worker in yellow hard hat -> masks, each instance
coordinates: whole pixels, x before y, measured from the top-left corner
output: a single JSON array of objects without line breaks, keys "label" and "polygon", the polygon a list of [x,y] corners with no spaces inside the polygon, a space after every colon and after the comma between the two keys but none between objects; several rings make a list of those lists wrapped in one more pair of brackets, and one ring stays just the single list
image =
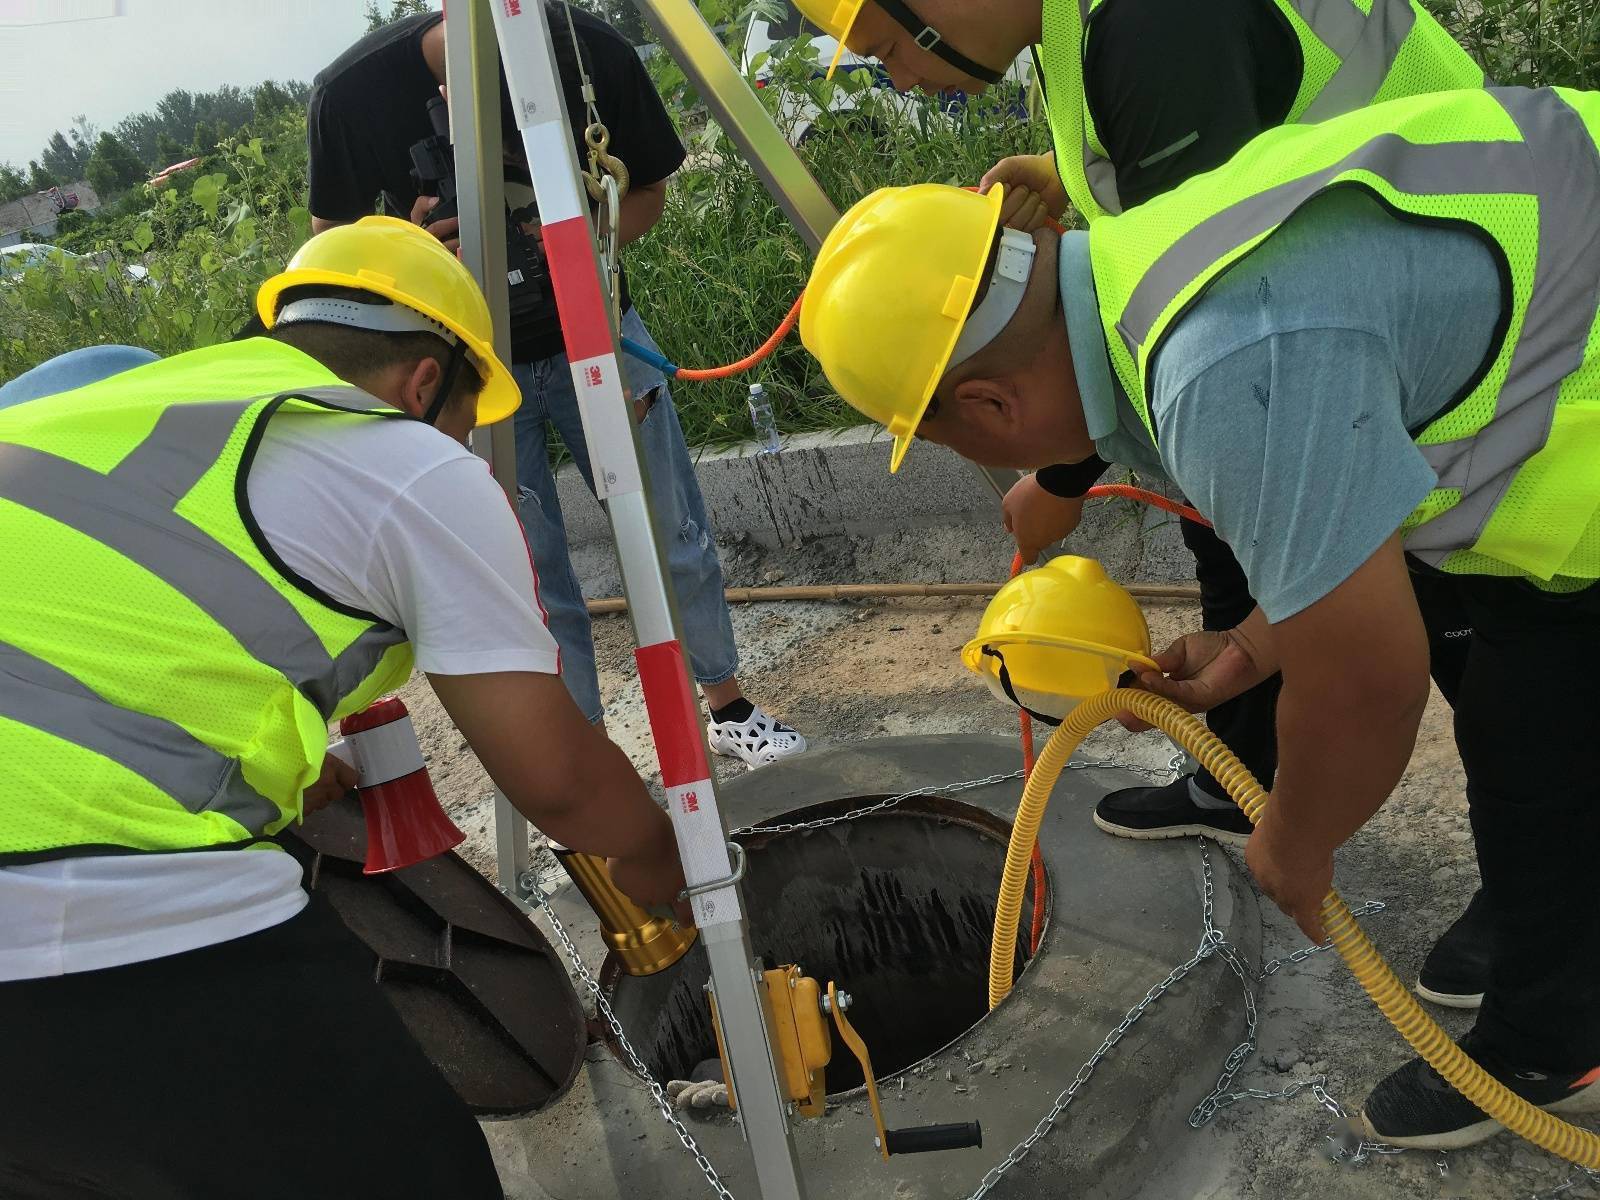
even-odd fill
[{"label": "worker in yellow hard hat", "polygon": [[502,1194],[484,1137],[466,1106],[407,1031],[374,980],[372,958],[319,893],[308,899],[299,864],[270,837],[350,789],[355,773],[327,753],[328,723],[405,684],[415,664],[507,799],[564,845],[610,857],[615,883],[643,903],[671,902],[684,886],[673,831],[624,754],[588,723],[566,692],[518,519],[484,464],[461,443],[474,425],[509,417],[519,394],[491,346],[488,307],[465,267],[430,234],[406,222],[373,216],[311,238],[257,296],[264,335],[177,355],[54,394],[35,373],[35,397],[0,412],[0,1017],[13,1087],[0,1111],[0,1195],[288,1197],[320,1195],[491,1198]]},{"label": "worker in yellow hard hat", "polygon": [[[974,91],[995,82],[1018,54],[1031,48],[1053,150],[1003,158],[982,177],[981,190],[1002,186],[1001,220],[1028,233],[1052,220],[1070,222],[1128,211],[1225,162],[1253,136],[1277,126],[1320,121],[1379,101],[1421,93],[1482,86],[1483,71],[1418,0],[1121,0],[799,0],[799,8],[843,49],[880,60],[895,88]],[[1027,563],[1078,528],[1087,492],[1109,468],[1094,454],[1080,462],[1043,464],[1010,487],[1001,503],[1003,524]],[[1233,813],[1221,782],[1200,767],[1163,785],[1135,784],[1107,798],[1101,821],[1106,832],[1125,837],[1180,836],[1193,826],[1198,807]],[[1206,628],[1233,627],[1256,606],[1239,563],[1224,543],[1203,524],[1180,519],[1178,529],[1193,558]],[[1206,714],[1207,724],[1268,787],[1276,764],[1275,703],[1280,681],[1274,676]],[[1458,1005],[1480,994],[1482,922],[1475,920],[1459,927],[1423,969],[1423,987]],[[984,105],[990,120],[1023,107],[1014,98]]]},{"label": "worker in yellow hard hat", "polygon": [[[1188,809],[1194,831],[1243,841],[1255,879],[1310,937],[1321,939],[1319,904],[1331,881],[1334,852],[1382,805],[1406,767],[1429,691],[1430,666],[1454,708],[1487,915],[1476,942],[1481,1008],[1467,1047],[1494,1075],[1533,1103],[1569,1111],[1600,1104],[1600,900],[1588,882],[1600,845],[1596,782],[1569,754],[1600,730],[1600,701],[1591,690],[1550,687],[1553,661],[1586,679],[1600,664],[1600,254],[1600,95],[1562,90],[1483,89],[1423,95],[1261,135],[1228,164],[1136,209],[1063,235],[1002,227],[1004,196],[931,185],[877,191],[848,212],[822,245],[800,314],[801,336],[841,396],[893,434],[892,470],[921,436],[988,467],[1028,468],[1100,457],[1176,483],[1238,557],[1259,605],[1238,626],[1180,638],[1139,679],[1147,687],[1201,711],[1282,670],[1278,770],[1266,816],[1254,833],[1223,809]],[[1379,1083],[1362,1112],[1369,1135],[1398,1145],[1468,1145],[1498,1128],[1417,1059]]]}]

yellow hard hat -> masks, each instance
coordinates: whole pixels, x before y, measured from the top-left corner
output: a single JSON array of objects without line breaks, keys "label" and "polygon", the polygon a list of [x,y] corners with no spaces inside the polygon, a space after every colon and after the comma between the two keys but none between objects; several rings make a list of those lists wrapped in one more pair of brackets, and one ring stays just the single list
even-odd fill
[{"label": "yellow hard hat", "polygon": [[846,48],[846,40],[866,0],[794,0],[795,5],[803,15],[825,33],[837,40],[837,48],[826,73],[826,78],[831,79]]},{"label": "yellow hard hat", "polygon": [[281,297],[286,290],[311,285],[354,288],[381,296],[427,321],[407,321],[402,314],[391,314],[391,321],[378,326],[365,319],[351,319],[352,326],[393,331],[449,332],[459,338],[471,363],[485,382],[478,398],[477,425],[489,425],[510,416],[521,405],[521,390],[494,352],[491,316],[484,295],[469,271],[439,240],[419,226],[397,218],[376,215],[320,232],[300,247],[282,272],[266,280],[255,299],[260,320],[270,329],[278,320]]},{"label": "yellow hard hat", "polygon": [[857,411],[886,427],[895,440],[889,470],[897,472],[962,333],[999,225],[1003,189],[997,184],[985,195],[948,185],[923,184],[879,189],[852,207],[831,230],[820,250],[802,302],[800,327],[803,344],[818,360],[834,389]]},{"label": "yellow hard hat", "polygon": [[1063,555],[1007,581],[985,610],[976,636],[962,649],[963,664],[982,677],[994,695],[1050,719],[1058,719],[1084,698],[1115,687],[1121,675],[1130,668],[1159,669],[1150,656],[1149,628],[1135,599],[1108,577],[1097,560]]}]

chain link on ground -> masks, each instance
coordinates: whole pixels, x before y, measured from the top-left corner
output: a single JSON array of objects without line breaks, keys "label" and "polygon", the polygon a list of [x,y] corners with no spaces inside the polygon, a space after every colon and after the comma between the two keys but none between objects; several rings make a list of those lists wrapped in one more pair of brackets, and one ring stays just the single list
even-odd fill
[{"label": "chain link on ground", "polygon": [[[1187,1122],[1196,1130],[1208,1125],[1218,1112],[1244,1100],[1289,1101],[1308,1090],[1326,1112],[1345,1127],[1345,1133],[1326,1137],[1328,1156],[1336,1163],[1356,1167],[1379,1157],[1407,1153],[1403,1148],[1362,1140],[1349,1130],[1351,1114],[1327,1089],[1328,1077],[1321,1073],[1274,1090],[1251,1088],[1227,1090],[1256,1047],[1259,1017],[1254,985],[1333,947],[1330,940],[1266,962],[1254,972],[1215,922],[1215,884],[1206,838],[1196,838],[1201,860],[1202,936],[1194,955],[1176,966],[1122,1017],[1027,1136],[981,1178],[979,1185],[965,1200],[983,1200],[1053,1129],[1104,1060],[1153,1005],[1200,964],[1213,957],[1221,958],[1240,981],[1246,1014],[1246,1037],[1226,1056],[1216,1087],[1193,1108]],[[531,871],[522,877],[523,890],[534,899],[553,929],[573,969],[592,997],[633,1071],[644,1082],[655,1105],[720,1200],[736,1200],[683,1122],[676,1116],[666,1092],[633,1046],[600,987]],[[915,789],[855,810],[810,821],[746,827],[732,831],[733,835],[788,833],[827,827],[885,811],[908,799],[933,795],[947,796],[1024,777],[1020,769],[942,786]],[[1179,751],[1164,769],[1134,766],[1111,759],[1071,760],[1067,769],[1114,769],[1127,771],[1155,781],[1175,777],[1187,757]],[[1528,1200],[1558,1200],[1582,1185],[1600,1191],[1600,1172],[1573,1164],[1564,1179],[1551,1190],[1532,1194]],[[1385,911],[1384,901],[1368,901],[1351,910],[1354,916],[1363,917]],[[1448,1174],[1448,1159],[1442,1152],[1434,1159],[1442,1177]]]},{"label": "chain link on ground", "polygon": [[[876,814],[895,807],[906,800],[933,795],[950,796],[969,790],[1022,779],[1025,773],[1020,770],[994,774],[950,785],[925,787],[898,794],[864,807],[804,822],[783,822],[767,825],[755,825],[732,830],[731,836],[790,833],[824,828]],[[1166,767],[1148,767],[1126,764],[1113,759],[1072,759],[1067,764],[1067,770],[1114,769],[1138,775],[1154,782],[1164,782],[1174,777],[1185,756],[1181,751],[1172,757]]]},{"label": "chain link on ground", "polygon": [[720,1200],[736,1200],[723,1183],[719,1174],[682,1121],[676,1116],[663,1086],[650,1071],[626,1035],[599,983],[588,969],[574,942],[552,909],[544,892],[535,886],[528,892],[537,902],[556,934],[573,969],[594,998],[598,1012],[606,1022],[632,1068],[646,1085],[656,1108],[673,1129],[683,1147],[691,1156]]}]

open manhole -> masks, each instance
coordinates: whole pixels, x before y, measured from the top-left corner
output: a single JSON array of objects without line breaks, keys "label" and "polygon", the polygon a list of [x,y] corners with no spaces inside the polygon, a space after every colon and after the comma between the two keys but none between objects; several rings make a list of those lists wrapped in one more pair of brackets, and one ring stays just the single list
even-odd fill
[{"label": "open manhole", "polygon": [[[744,837],[750,863],[743,885],[755,953],[769,966],[796,962],[825,988],[830,979],[856,999],[848,1015],[867,1043],[878,1079],[895,1075],[949,1045],[986,1015],[989,945],[1010,823],[973,806],[938,797],[920,797],[878,813],[815,830]],[[651,977],[630,977],[608,960],[604,978],[620,1020],[650,1070],[661,1080],[692,1078],[695,1068],[718,1057],[704,988],[709,972],[700,943],[673,968]],[[837,1036],[826,1078],[830,1095],[862,1086],[859,1064]],[[881,798],[868,795],[783,813],[765,823],[801,823],[866,807]],[[1023,908],[1016,970],[1023,970],[1033,901],[1031,886]]]}]

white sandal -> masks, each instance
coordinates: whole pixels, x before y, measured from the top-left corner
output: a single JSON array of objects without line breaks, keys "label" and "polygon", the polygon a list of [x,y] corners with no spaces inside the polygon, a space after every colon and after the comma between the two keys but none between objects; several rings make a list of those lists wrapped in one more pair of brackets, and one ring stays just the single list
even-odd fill
[{"label": "white sandal", "polygon": [[803,752],[808,747],[804,736],[773,718],[758,706],[754,706],[751,714],[745,721],[708,721],[707,734],[710,747],[717,754],[741,759],[750,768],[760,767]]}]

